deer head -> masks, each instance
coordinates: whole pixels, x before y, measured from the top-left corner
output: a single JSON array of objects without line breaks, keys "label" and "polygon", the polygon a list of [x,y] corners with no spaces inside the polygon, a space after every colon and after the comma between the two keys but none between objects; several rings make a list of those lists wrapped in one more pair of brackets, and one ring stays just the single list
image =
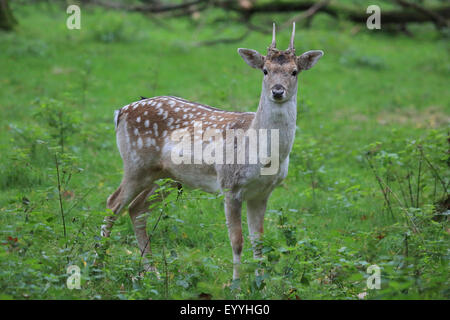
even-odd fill
[{"label": "deer head", "polygon": [[273,24],[273,33],[272,42],[268,49],[267,55],[264,56],[255,50],[242,48],[238,48],[238,52],[247,64],[254,68],[262,70],[264,75],[263,82],[263,91],[268,99],[276,103],[282,103],[291,99],[297,93],[297,83],[298,75],[301,71],[311,69],[323,55],[323,51],[319,50],[314,50],[308,51],[296,57],[294,44],[295,30],[295,24],[294,22],[289,48],[285,50],[280,50],[276,49],[275,24]]}]

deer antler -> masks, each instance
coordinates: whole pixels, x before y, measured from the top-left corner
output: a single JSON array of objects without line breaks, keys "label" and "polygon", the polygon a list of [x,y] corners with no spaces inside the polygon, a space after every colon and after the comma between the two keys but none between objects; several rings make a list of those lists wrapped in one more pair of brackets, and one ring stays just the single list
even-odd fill
[{"label": "deer antler", "polygon": [[269,50],[271,49],[275,49],[276,47],[276,32],[275,23],[273,23],[273,33],[272,42],[270,46],[269,45]]},{"label": "deer antler", "polygon": [[290,42],[289,48],[287,48],[293,52],[295,52],[294,44],[295,32],[295,22],[293,22],[293,28],[291,37]]}]

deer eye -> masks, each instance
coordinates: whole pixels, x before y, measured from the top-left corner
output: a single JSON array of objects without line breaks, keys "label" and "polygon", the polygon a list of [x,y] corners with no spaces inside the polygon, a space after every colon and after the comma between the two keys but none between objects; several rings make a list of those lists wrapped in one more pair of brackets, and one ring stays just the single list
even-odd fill
[{"label": "deer eye", "polygon": [[263,69],[264,76],[265,75],[269,74],[268,73],[267,69]]},{"label": "deer eye", "polygon": [[292,73],[292,76],[296,76],[298,73],[297,69],[296,71],[295,69]]}]

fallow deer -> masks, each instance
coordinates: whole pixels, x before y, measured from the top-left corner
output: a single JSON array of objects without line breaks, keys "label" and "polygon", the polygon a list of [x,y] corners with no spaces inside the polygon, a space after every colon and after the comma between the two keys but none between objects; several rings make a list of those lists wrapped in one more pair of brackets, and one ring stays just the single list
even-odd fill
[{"label": "fallow deer", "polygon": [[[146,230],[146,219],[138,219],[148,210],[151,203],[148,199],[150,195],[157,192],[158,186],[155,181],[162,178],[170,178],[180,183],[209,192],[221,192],[224,196],[226,221],[233,254],[233,280],[239,279],[239,267],[243,245],[241,218],[242,202],[247,201],[247,216],[249,233],[255,259],[261,258],[261,249],[259,240],[263,232],[263,223],[267,202],[272,191],[288,174],[289,155],[295,138],[297,111],[297,83],[300,72],[314,66],[324,53],[319,50],[308,51],[296,57],[294,45],[295,29],[294,23],[288,50],[276,50],[275,23],[273,29],[272,42],[265,57],[255,50],[239,48],[238,53],[249,66],[260,70],[263,74],[262,90],[257,112],[235,112],[222,110],[170,96],[163,96],[139,100],[123,107],[115,112],[115,122],[117,143],[123,162],[124,175],[120,187],[107,199],[107,207],[114,213],[110,216],[106,217],[102,226],[102,235],[108,237],[114,222],[119,214],[129,205],[129,212],[134,228],[139,247],[143,255],[149,254],[149,240]],[[246,132],[263,129],[276,130],[279,137],[277,158],[278,166],[273,174],[262,174],[262,170],[269,165],[261,159],[256,163],[196,163],[174,163],[172,153],[175,146],[171,136],[175,130],[184,130],[191,134],[200,133],[195,131],[194,122],[202,122],[207,129],[213,129],[219,132],[236,129]],[[230,149],[236,149],[237,138],[227,142]]]}]

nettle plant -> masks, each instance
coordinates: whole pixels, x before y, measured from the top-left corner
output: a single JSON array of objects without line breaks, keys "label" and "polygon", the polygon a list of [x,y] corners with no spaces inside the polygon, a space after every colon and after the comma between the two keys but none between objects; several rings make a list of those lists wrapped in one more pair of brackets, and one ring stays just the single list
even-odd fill
[{"label": "nettle plant", "polygon": [[421,294],[441,290],[448,280],[442,278],[448,263],[448,231],[449,197],[448,190],[450,179],[449,152],[448,135],[445,131],[432,130],[424,137],[416,140],[395,138],[389,141],[374,143],[366,147],[364,156],[380,190],[383,197],[386,219],[391,220],[396,223],[388,227],[378,236],[380,240],[384,238],[389,239],[381,242],[393,253],[387,258],[378,258],[378,264],[382,267],[385,280],[384,289],[379,294],[388,296],[411,293]]},{"label": "nettle plant", "polygon": [[433,131],[424,138],[415,140],[409,139],[405,140],[395,139],[391,141],[374,143],[366,147],[365,158],[374,176],[383,195],[386,210],[396,219],[393,212],[395,208],[408,213],[408,217],[414,217],[419,209],[431,208],[434,214],[441,215],[445,209],[445,204],[448,199],[449,176],[450,170],[449,166],[448,137],[445,132]]}]

